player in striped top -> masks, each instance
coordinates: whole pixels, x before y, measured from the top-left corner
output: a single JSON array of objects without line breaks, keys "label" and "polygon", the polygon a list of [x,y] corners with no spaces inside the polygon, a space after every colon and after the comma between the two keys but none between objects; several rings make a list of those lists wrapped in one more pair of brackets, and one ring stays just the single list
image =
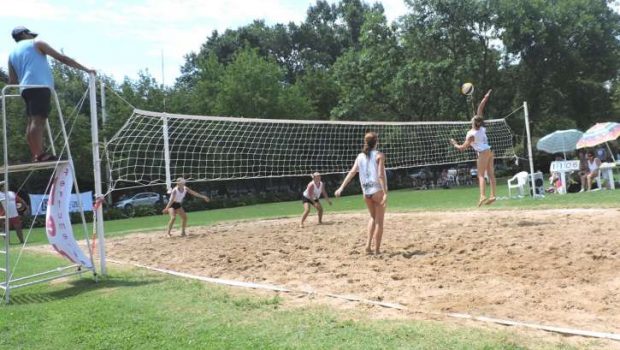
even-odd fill
[{"label": "player in striped top", "polygon": [[385,155],[376,149],[378,142],[378,136],[375,132],[370,132],[365,135],[363,151],[358,155],[354,164],[339,189],[336,191],[335,196],[339,197],[344,189],[354,177],[356,173],[359,173],[359,177],[365,201],[371,217],[368,223],[368,235],[365,249],[367,254],[372,254],[371,246],[374,237],[375,243],[374,254],[380,254],[380,247],[383,233],[384,219],[387,201],[387,181],[385,169]]},{"label": "player in striped top", "polygon": [[309,214],[311,205],[315,207],[317,211],[318,215],[318,223],[322,224],[323,209],[320,203],[319,199],[322,195],[327,201],[331,206],[332,203],[325,189],[324,183],[321,181],[321,177],[320,173],[316,172],[311,175],[312,180],[307,186],[303,193],[302,198],[302,202],[304,207],[304,211],[301,219],[300,228],[304,228],[304,223],[306,219]]}]

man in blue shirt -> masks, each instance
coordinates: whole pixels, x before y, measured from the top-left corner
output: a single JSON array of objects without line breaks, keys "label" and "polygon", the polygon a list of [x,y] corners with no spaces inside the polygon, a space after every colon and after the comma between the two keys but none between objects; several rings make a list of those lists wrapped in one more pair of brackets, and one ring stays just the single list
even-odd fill
[{"label": "man in blue shirt", "polygon": [[51,69],[46,56],[50,56],[68,66],[79,69],[88,73],[95,73],[95,70],[87,68],[71,58],[59,53],[46,43],[42,41],[34,41],[37,34],[22,26],[18,26],[12,30],[12,36],[17,44],[14,50],[10,53],[8,66],[9,70],[9,84],[34,85],[39,87],[24,87],[20,89],[26,105],[26,114],[29,119],[27,124],[26,137],[34,162],[55,160],[53,156],[44,152],[44,146],[43,137],[45,129],[45,123],[50,111],[50,88],[54,88],[54,83]]}]

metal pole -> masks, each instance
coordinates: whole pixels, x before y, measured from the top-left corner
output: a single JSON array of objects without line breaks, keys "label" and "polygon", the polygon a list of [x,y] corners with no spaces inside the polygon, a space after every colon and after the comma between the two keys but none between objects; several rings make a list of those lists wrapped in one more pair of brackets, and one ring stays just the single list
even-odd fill
[{"label": "metal pole", "polygon": [[[96,77],[94,73],[91,73],[89,77],[89,93],[91,120],[91,129],[92,147],[95,187],[95,198],[98,199],[102,196],[101,171],[101,162],[99,152],[98,128],[96,90]],[[107,274],[105,250],[105,243],[103,219],[103,209],[100,205],[96,210],[96,229],[99,242],[100,269],[100,273],[105,276]]]},{"label": "metal pole", "polygon": [[165,113],[162,119],[163,124],[162,126],[163,130],[164,152],[165,170],[166,182],[166,186],[168,193],[172,189],[172,185],[170,168],[170,153],[169,144],[168,123],[168,119]]},{"label": "metal pole", "polygon": [[3,146],[4,175],[5,197],[4,206],[5,210],[4,231],[4,238],[5,264],[5,291],[4,295],[6,304],[9,304],[10,300],[10,284],[11,276],[9,251],[10,245],[10,230],[9,232],[10,224],[8,218],[8,198],[9,180],[8,145],[6,105],[6,96],[5,92],[8,87],[2,88],[2,116]]},{"label": "metal pole", "polygon": [[531,137],[530,131],[529,114],[527,104],[527,102],[524,102],[523,107],[524,107],[524,111],[526,131],[528,146],[529,163],[530,169],[530,175],[532,195],[535,198],[536,190],[534,175],[534,168],[533,157]]}]

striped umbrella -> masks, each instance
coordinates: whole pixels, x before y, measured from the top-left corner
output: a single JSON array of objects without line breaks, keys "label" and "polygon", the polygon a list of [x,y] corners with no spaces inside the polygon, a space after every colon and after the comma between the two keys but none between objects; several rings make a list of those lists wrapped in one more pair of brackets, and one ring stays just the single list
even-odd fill
[{"label": "striped umbrella", "polygon": [[620,123],[612,122],[605,123],[598,123],[586,131],[576,145],[578,149],[582,148],[593,147],[600,144],[617,139],[620,135]]},{"label": "striped umbrella", "polygon": [[581,138],[584,132],[574,129],[569,130],[562,130],[556,131],[541,138],[537,143],[536,148],[539,150],[549,153],[564,153],[576,150],[576,144]]}]

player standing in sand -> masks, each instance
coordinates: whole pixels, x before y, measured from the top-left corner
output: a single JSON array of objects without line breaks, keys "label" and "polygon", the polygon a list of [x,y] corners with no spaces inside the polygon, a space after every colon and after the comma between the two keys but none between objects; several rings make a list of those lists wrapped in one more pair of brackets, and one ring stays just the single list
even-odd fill
[{"label": "player standing in sand", "polygon": [[387,181],[385,169],[385,155],[376,149],[378,142],[378,135],[374,132],[368,132],[364,138],[364,146],[362,151],[357,157],[353,166],[347,175],[339,189],[335,193],[335,197],[340,197],[344,189],[358,172],[365,202],[367,206],[370,216],[368,224],[368,236],[365,250],[368,255],[373,253],[371,248],[373,237],[375,241],[375,245],[374,254],[380,254],[380,247],[382,238],[384,223],[384,218],[387,201]]},{"label": "player standing in sand", "polygon": [[319,200],[321,194],[331,206],[332,203],[325,189],[324,183],[321,181],[321,177],[320,173],[316,172],[311,175],[312,176],[312,180],[307,186],[303,193],[302,198],[302,202],[304,206],[304,211],[301,219],[300,228],[304,228],[304,223],[306,219],[309,214],[311,205],[315,207],[317,211],[318,215],[318,224],[322,224],[323,208]]},{"label": "player standing in sand", "polygon": [[192,190],[185,185],[186,181],[183,177],[178,178],[175,186],[170,193],[170,198],[168,203],[162,211],[164,214],[167,213],[171,216],[167,226],[167,233],[168,237],[171,237],[171,230],[174,224],[177,214],[182,217],[182,227],[181,236],[186,236],[185,230],[187,225],[187,216],[182,206],[182,203],[187,193],[205,200],[205,202],[211,201],[208,197]]},{"label": "player standing in sand", "polygon": [[[494,171],[494,154],[489,145],[483,118],[484,109],[489,98],[492,90],[489,90],[479,104],[476,115],[471,119],[472,127],[467,133],[464,144],[458,144],[457,140],[451,139],[450,141],[459,151],[463,151],[471,146],[477,153],[477,175],[479,184],[480,194],[478,205],[493,203],[496,199],[496,181]],[[486,189],[485,172],[489,179],[491,189],[489,198],[486,197]]]}]

